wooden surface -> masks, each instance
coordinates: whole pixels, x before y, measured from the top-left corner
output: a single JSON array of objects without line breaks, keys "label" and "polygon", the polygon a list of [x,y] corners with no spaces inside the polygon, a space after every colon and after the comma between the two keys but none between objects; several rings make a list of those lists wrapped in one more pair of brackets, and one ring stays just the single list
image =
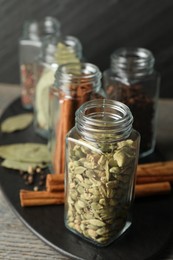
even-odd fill
[{"label": "wooden surface", "polygon": [[[4,259],[15,260],[19,259],[38,260],[68,259],[60,254],[44,243],[38,238],[29,230],[24,225],[13,212],[9,206],[1,191],[0,192],[0,259]],[[171,115],[171,112],[173,108],[173,100],[159,100],[159,116],[158,125],[157,142],[159,147],[164,153],[165,159],[173,159],[173,119]],[[0,87],[0,112],[2,113],[9,103],[20,95],[20,88],[16,86],[11,87],[7,85],[1,84]],[[157,256],[157,260],[173,260],[173,238],[168,244],[166,249],[161,252],[159,259]]]}]

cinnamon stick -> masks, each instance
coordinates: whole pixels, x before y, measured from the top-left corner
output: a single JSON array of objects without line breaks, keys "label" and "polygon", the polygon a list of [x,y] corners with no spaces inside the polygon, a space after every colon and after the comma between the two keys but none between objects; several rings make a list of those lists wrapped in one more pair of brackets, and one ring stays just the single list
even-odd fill
[{"label": "cinnamon stick", "polygon": [[171,182],[173,182],[173,161],[168,161],[164,162],[160,162],[143,164],[139,164],[137,167],[137,174],[136,183],[139,184],[145,183],[162,182],[166,181]]},{"label": "cinnamon stick", "polygon": [[166,194],[170,192],[171,190],[171,184],[168,182],[159,182],[157,183],[140,184],[139,184],[135,186],[135,196],[138,197],[144,197],[154,195],[162,194]]},{"label": "cinnamon stick", "polygon": [[173,182],[173,176],[167,175],[159,175],[151,176],[153,175],[150,175],[146,176],[142,176],[138,177],[137,175],[136,183],[139,184],[152,183],[163,182],[167,181],[165,182],[169,181],[167,182]]},{"label": "cinnamon stick", "polygon": [[148,174],[153,175],[161,175],[165,174],[169,175],[173,175],[173,162],[172,160],[170,161],[161,162],[149,163],[143,164],[139,164],[137,168],[137,172],[138,176],[144,176]]},{"label": "cinnamon stick", "polygon": [[62,104],[61,105],[61,109],[60,120],[57,126],[56,133],[56,147],[54,157],[54,164],[55,172],[58,173],[64,173],[65,169],[65,141],[66,135],[70,129],[74,126],[75,116],[75,101],[71,99],[64,99]]},{"label": "cinnamon stick", "polygon": [[64,173],[60,173],[62,174],[47,174],[46,178],[46,182],[51,184],[60,183],[64,183]]},{"label": "cinnamon stick", "polygon": [[46,178],[46,190],[50,192],[59,191],[64,191],[64,174],[48,174]]},{"label": "cinnamon stick", "polygon": [[92,86],[93,85],[89,84],[88,79],[81,79],[80,84],[77,89],[77,95],[78,103],[77,108],[78,108],[84,103],[90,100],[90,98],[92,90]]},{"label": "cinnamon stick", "polygon": [[57,192],[39,191],[21,190],[20,191],[20,202],[22,207],[29,206],[37,206],[57,204],[63,204],[64,202],[64,192]]},{"label": "cinnamon stick", "polygon": [[63,118],[61,117],[59,122],[58,122],[57,126],[55,130],[56,131],[55,134],[55,147],[53,163],[54,163],[54,168],[55,172],[60,173],[61,171],[62,155],[62,146],[64,145],[63,134]]}]

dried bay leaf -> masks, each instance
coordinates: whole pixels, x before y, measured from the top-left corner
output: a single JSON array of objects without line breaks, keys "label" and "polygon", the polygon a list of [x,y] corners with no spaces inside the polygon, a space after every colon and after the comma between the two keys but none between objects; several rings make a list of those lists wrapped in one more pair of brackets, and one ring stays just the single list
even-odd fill
[{"label": "dried bay leaf", "polygon": [[1,163],[1,166],[11,169],[24,171],[28,171],[29,167],[35,168],[35,167],[39,166],[40,168],[44,168],[45,166],[46,165],[37,163],[29,162],[25,162],[17,161],[6,159]]},{"label": "dried bay leaf", "polygon": [[15,161],[39,163],[44,162],[50,162],[50,155],[48,150],[47,145],[38,143],[19,143],[21,144],[16,144],[4,145],[0,146],[0,157],[2,158],[11,160]]},{"label": "dried bay leaf", "polygon": [[14,116],[10,117],[4,120],[1,124],[1,131],[3,132],[10,133],[18,130],[22,130],[29,126],[32,123],[33,119],[33,114],[31,113],[23,113],[25,114],[21,114]]}]

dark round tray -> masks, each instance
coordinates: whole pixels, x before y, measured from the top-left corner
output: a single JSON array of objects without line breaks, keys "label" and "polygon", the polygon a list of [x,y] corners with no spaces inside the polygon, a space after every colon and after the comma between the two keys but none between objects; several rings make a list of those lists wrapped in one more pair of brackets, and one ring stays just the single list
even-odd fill
[{"label": "dark round tray", "polygon": [[[124,235],[107,247],[100,248],[89,243],[69,231],[65,228],[63,219],[64,209],[62,205],[53,206],[46,206],[22,208],[20,205],[19,194],[19,190],[22,188],[27,188],[19,175],[18,171],[5,169],[7,168],[0,167],[0,184],[3,191],[12,208],[24,224],[37,235],[37,236],[59,252],[73,259],[98,260],[127,260],[131,259],[136,260],[153,259],[157,259],[163,249],[171,237],[173,229],[172,223],[173,215],[173,194],[137,199],[134,201],[133,214],[133,222],[130,228]],[[5,144],[16,143],[33,142],[46,143],[46,140],[43,139],[35,134],[32,124],[27,129],[10,134],[0,133],[0,145]],[[6,118],[10,116],[26,112],[29,112],[22,108],[19,97],[6,109],[1,118],[0,123]],[[157,160],[158,156],[156,154],[149,159],[151,160]]]}]

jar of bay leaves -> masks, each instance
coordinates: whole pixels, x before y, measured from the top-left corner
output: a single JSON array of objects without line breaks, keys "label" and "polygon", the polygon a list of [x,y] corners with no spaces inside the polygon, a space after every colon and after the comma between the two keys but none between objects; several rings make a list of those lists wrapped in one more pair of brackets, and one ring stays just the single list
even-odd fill
[{"label": "jar of bay leaves", "polygon": [[135,173],[138,160],[140,136],[139,133],[132,128],[133,117],[128,107],[123,103],[116,101],[103,99],[90,101],[85,103],[77,110],[75,127],[70,130],[66,138],[66,178],[65,182],[66,186],[65,203],[65,224],[67,228],[76,234],[97,245],[102,246],[108,245],[126,231],[131,224],[131,209],[134,195]]},{"label": "jar of bay leaves", "polygon": [[51,152],[52,164],[52,171],[56,173],[64,173],[65,169],[65,138],[68,131],[74,126],[75,122],[75,113],[78,108],[84,103],[92,99],[100,98],[104,95],[101,90],[101,73],[97,66],[93,64],[87,63],[70,63],[59,66],[55,75],[55,81],[53,87],[51,88],[50,103],[50,134],[49,147]]},{"label": "jar of bay leaves", "polygon": [[35,74],[37,79],[37,83],[35,93],[34,111],[35,117],[34,124],[36,133],[41,136],[47,139],[49,135],[49,95],[50,89],[54,82],[54,75],[57,69],[61,64],[65,64],[71,62],[80,63],[82,56],[82,46],[78,38],[71,36],[65,36],[59,40],[55,37],[50,37],[46,39],[43,45],[43,49],[42,54],[38,62],[35,70]]},{"label": "jar of bay leaves", "polygon": [[107,98],[120,101],[124,103],[129,106],[134,118],[134,128],[140,132],[141,136],[140,157],[143,157],[153,153],[155,147],[156,139],[157,107],[158,103],[159,89],[160,77],[158,73],[154,70],[155,59],[153,55],[149,50],[142,48],[120,48],[114,52],[111,56],[111,64],[110,68],[103,72],[104,88],[107,95]]}]

